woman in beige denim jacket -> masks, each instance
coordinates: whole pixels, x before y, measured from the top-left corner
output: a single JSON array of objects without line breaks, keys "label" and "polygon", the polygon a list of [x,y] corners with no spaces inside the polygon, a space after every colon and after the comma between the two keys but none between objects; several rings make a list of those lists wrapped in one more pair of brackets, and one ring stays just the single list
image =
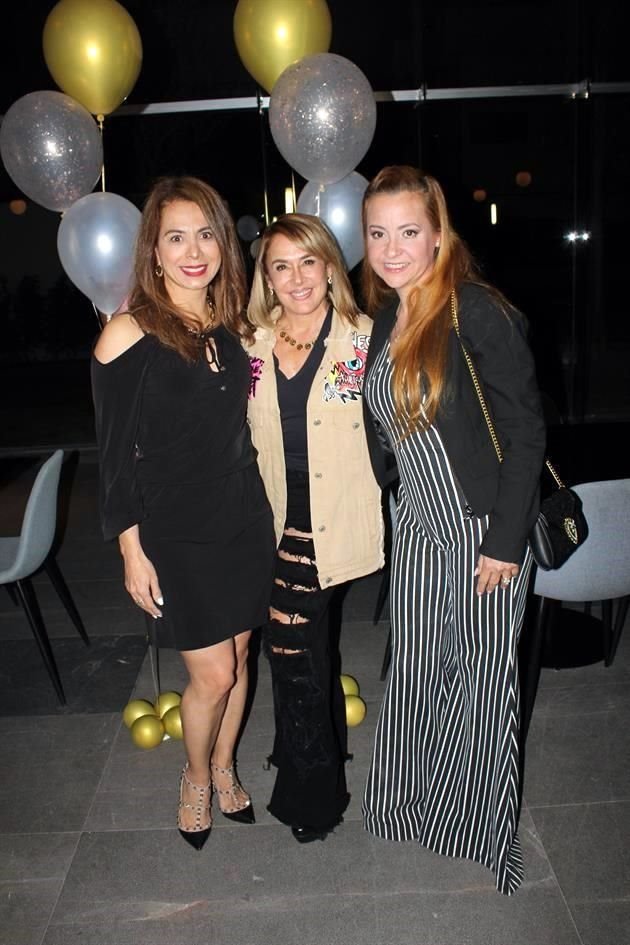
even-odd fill
[{"label": "woman in beige denim jacket", "polygon": [[371,469],[362,414],[362,385],[373,321],[358,311],[337,243],[318,217],[292,213],[271,224],[261,239],[248,314],[256,329],[254,343],[247,345],[252,371],[248,417],[260,468],[274,515],[279,553],[268,624],[263,629],[263,643],[272,671],[276,731],[271,762],[279,769],[268,810],[290,828],[299,843],[324,838],[341,820],[348,801],[344,768],[347,740],[344,699],[339,679],[339,660],[330,642],[329,609],[335,586],[377,570],[383,565],[383,524],[379,489]]}]

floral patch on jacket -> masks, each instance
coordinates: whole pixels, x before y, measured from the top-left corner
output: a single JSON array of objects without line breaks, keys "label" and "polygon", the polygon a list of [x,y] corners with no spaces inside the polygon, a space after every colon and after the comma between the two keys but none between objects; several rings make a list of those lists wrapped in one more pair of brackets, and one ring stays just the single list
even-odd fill
[{"label": "floral patch on jacket", "polygon": [[248,399],[254,398],[256,393],[256,386],[262,375],[262,369],[265,361],[260,357],[248,355],[250,363],[250,382],[249,386]]},{"label": "floral patch on jacket", "polygon": [[366,360],[369,343],[369,335],[353,332],[352,339],[355,355],[352,360],[334,362],[325,378],[323,397],[325,403],[336,399],[344,403],[355,401],[361,396],[365,372]]}]

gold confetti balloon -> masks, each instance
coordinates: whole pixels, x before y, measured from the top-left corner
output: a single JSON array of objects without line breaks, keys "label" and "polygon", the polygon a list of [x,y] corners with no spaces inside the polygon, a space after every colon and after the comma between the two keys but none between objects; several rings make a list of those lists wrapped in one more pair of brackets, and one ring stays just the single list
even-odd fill
[{"label": "gold confetti balloon", "polygon": [[139,699],[135,699],[128,703],[123,712],[123,722],[129,729],[139,717],[146,715],[155,715],[155,709],[152,703],[147,700]]},{"label": "gold confetti balloon", "polygon": [[155,704],[155,711],[160,718],[163,718],[168,711],[181,703],[181,695],[175,691],[165,691],[160,694]]},{"label": "gold confetti balloon", "polygon": [[151,749],[160,744],[165,734],[165,730],[163,722],[154,714],[150,715],[145,715],[137,718],[131,727],[130,731],[132,739],[135,745],[144,749]]},{"label": "gold confetti balloon", "polygon": [[346,674],[342,674],[340,677],[341,685],[345,696],[354,695],[358,696],[360,691],[359,685],[357,681],[353,676]]},{"label": "gold confetti balloon", "polygon": [[162,722],[167,735],[178,740],[183,738],[183,729],[180,709],[179,705],[175,705],[166,712],[162,718]]},{"label": "gold confetti balloon", "polygon": [[365,717],[367,709],[364,701],[357,695],[347,695],[345,699],[346,715],[346,719],[348,727],[353,727],[359,725]]}]

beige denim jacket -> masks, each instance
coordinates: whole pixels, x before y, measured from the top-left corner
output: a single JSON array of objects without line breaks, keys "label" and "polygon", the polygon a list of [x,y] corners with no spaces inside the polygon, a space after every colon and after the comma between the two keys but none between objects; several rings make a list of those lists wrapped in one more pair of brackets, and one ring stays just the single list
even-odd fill
[{"label": "beige denim jacket", "polygon": [[[334,312],[323,359],[315,377],[307,403],[307,429],[311,514],[314,544],[320,587],[325,588],[374,572],[382,567],[384,531],[380,489],[373,475],[366,441],[362,411],[362,391],[366,357],[372,330],[373,320],[362,314],[356,327],[346,323]],[[252,362],[252,378],[248,411],[248,419],[261,473],[273,511],[276,536],[279,543],[285,524],[287,500],[285,462],[273,356],[275,333],[269,329],[259,327],[253,344],[244,346]]]}]

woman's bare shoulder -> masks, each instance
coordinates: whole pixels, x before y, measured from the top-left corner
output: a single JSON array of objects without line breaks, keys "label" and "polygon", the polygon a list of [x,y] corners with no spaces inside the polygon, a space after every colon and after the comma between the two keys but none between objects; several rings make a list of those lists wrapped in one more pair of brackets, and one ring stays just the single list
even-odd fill
[{"label": "woman's bare shoulder", "polygon": [[144,337],[144,333],[130,313],[124,312],[112,318],[104,327],[94,349],[94,356],[102,364],[110,363],[128,350]]}]

